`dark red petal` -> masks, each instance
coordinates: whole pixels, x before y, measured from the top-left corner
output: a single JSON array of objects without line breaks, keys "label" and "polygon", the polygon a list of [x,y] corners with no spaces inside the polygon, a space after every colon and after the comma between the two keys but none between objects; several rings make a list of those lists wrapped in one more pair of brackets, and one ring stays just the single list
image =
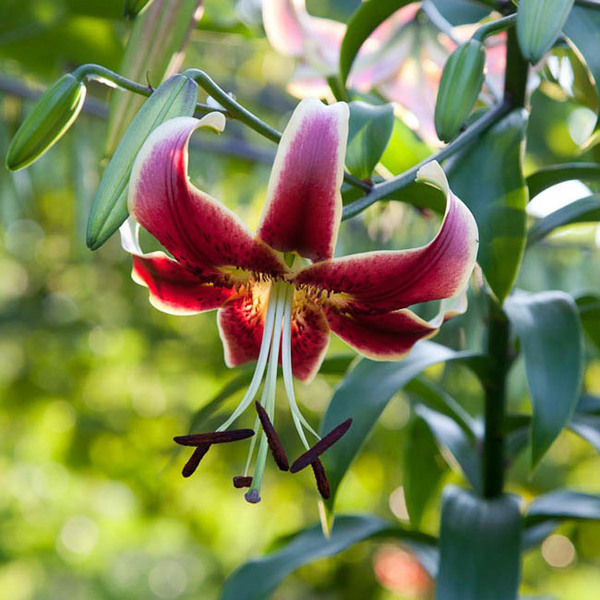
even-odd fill
[{"label": "dark red petal", "polygon": [[235,292],[229,288],[216,285],[204,281],[176,261],[170,258],[160,251],[142,256],[133,255],[133,263],[132,278],[138,283],[148,288],[150,293],[150,301],[156,308],[171,314],[191,314],[218,308],[227,299]]},{"label": "dark red petal", "polygon": [[200,120],[189,117],[180,117],[167,121],[156,129],[148,138],[137,157],[132,170],[129,195],[129,209],[131,216],[168,249],[177,260],[196,272],[203,273],[214,271],[217,267],[237,267],[250,272],[276,275],[284,272],[284,266],[273,251],[254,237],[252,233],[238,218],[235,214],[221,203],[194,187],[188,180],[188,144],[190,136],[196,128],[205,125],[222,128],[223,122],[212,113]]},{"label": "dark red petal", "polygon": [[303,100],[298,106],[286,127],[279,145],[268,187],[268,194],[257,233],[269,246],[283,252],[295,252],[314,261],[323,260],[333,256],[341,215],[342,205],[340,189],[343,177],[343,168],[348,130],[348,106],[344,103],[338,103],[328,106],[313,98]]},{"label": "dark red petal", "polygon": [[416,342],[434,335],[438,329],[418,317],[408,309],[381,314],[347,313],[341,313],[334,309],[329,309],[326,314],[332,331],[347,343],[363,355],[376,360],[397,360],[404,357],[411,349]]},{"label": "dark red petal", "polygon": [[443,172],[437,163],[430,163],[418,173],[426,172],[420,177],[446,191],[447,207],[443,223],[435,239],[425,247],[409,250],[365,253],[327,261],[310,266],[300,272],[294,280],[297,285],[307,285],[345,296],[333,299],[342,309],[344,304],[355,307],[388,311],[406,307],[417,303],[453,297],[465,287],[475,264],[478,242],[477,226],[470,211],[449,189]]},{"label": "dark red petal", "polygon": [[330,333],[328,322],[321,308],[314,302],[297,293],[295,296],[302,299],[294,302],[292,315],[291,348],[292,370],[295,377],[301,381],[308,382],[316,375],[326,353],[329,341]]},{"label": "dark red petal", "polygon": [[224,348],[226,366],[234,367],[257,359],[260,351],[264,326],[264,322],[269,295],[268,285],[257,284],[247,290],[245,295],[241,295],[234,297],[223,305],[218,312],[218,325],[220,335]]}]

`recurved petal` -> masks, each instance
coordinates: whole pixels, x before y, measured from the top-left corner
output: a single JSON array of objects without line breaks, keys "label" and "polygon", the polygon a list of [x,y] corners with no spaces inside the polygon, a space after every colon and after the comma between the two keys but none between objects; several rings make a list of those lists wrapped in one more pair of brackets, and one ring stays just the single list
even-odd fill
[{"label": "recurved petal", "polygon": [[407,309],[382,314],[344,313],[330,307],[325,311],[332,331],[348,344],[366,357],[377,360],[397,360],[403,358],[411,349],[417,341],[430,337],[437,332],[437,328],[432,326]]},{"label": "recurved petal", "polygon": [[132,279],[137,283],[149,289],[151,303],[161,311],[171,314],[193,314],[217,308],[234,293],[231,288],[216,285],[191,272],[185,267],[162,252],[144,253],[139,243],[139,225],[130,218],[123,223],[120,229],[122,247],[128,252],[132,254],[133,260]]},{"label": "recurved petal", "polygon": [[166,313],[179,315],[190,314],[216,309],[235,292],[231,289],[203,281],[176,261],[161,252],[156,252],[143,256],[133,256],[133,264],[132,277],[135,282],[148,288],[150,295],[150,301],[153,306]]},{"label": "recurved petal", "polygon": [[269,295],[269,289],[268,284],[257,284],[245,289],[245,293],[234,296],[219,309],[217,321],[221,339],[224,348],[225,362],[228,367],[234,367],[257,359],[259,354],[262,340],[266,312]]},{"label": "recurved petal", "polygon": [[294,284],[313,286],[334,294],[329,301],[340,307],[351,306],[357,308],[389,311],[404,308],[417,303],[454,297],[464,289],[475,264],[478,242],[477,226],[471,212],[451,191],[441,167],[435,162],[430,162],[419,171],[418,178],[441,189],[447,195],[447,206],[443,222],[437,236],[427,245],[413,250],[372,252],[327,261],[309,266],[296,276]]},{"label": "recurved petal", "polygon": [[291,354],[293,375],[298,379],[306,383],[310,381],[316,375],[325,356],[329,342],[330,332],[327,320],[321,308],[311,301],[294,303],[291,324]]},{"label": "recurved petal", "polygon": [[190,136],[196,128],[204,126],[219,130],[223,129],[225,121],[221,113],[211,113],[200,120],[189,117],[179,117],[165,122],[152,133],[144,144],[134,163],[130,182],[128,203],[131,216],[168,249],[178,261],[198,273],[227,272],[227,266],[272,275],[282,274],[284,267],[273,251],[254,237],[251,231],[224,205],[196,188],[188,181],[188,144]]},{"label": "recurved petal", "polygon": [[327,106],[315,99],[309,98],[300,102],[286,127],[279,145],[269,183],[266,203],[262,213],[257,235],[271,247],[283,252],[296,251],[301,255],[314,261],[324,260],[333,256],[341,215],[342,206],[340,188],[343,177],[343,169],[348,131],[348,105],[341,102]]}]

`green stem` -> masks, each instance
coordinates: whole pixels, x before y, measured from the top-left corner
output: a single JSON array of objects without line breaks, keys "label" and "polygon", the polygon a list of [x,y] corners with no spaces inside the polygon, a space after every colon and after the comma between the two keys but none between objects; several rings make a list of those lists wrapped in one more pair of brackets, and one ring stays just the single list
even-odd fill
[{"label": "green stem", "polygon": [[[490,294],[488,298],[489,314],[487,351],[493,366],[491,379],[485,383],[485,428],[482,458],[483,480],[483,495],[487,498],[492,498],[502,494],[504,486],[504,436],[503,427],[506,410],[506,379],[510,364],[509,353],[509,337],[510,329],[508,320],[500,305]],[[508,32],[506,53],[507,59],[504,94],[504,104],[513,108],[525,107],[528,69],[528,65],[520,52],[515,29],[511,28]]]},{"label": "green stem", "polygon": [[[154,91],[152,87],[148,85],[143,85],[135,82],[99,65],[93,64],[84,64],[76,69],[73,73],[74,77],[81,81],[85,79],[95,79],[99,81],[106,80],[122,88],[137,94],[149,97]],[[206,104],[200,103],[196,103],[196,112],[205,113],[216,111],[225,113],[225,110],[214,108]]]},{"label": "green stem", "polygon": [[506,407],[506,378],[509,366],[508,346],[509,342],[509,325],[507,317],[495,299],[488,296],[489,315],[487,349],[487,354],[492,362],[491,377],[485,384],[485,424],[482,456],[483,494],[485,498],[492,498],[498,496],[502,493],[504,485],[504,433],[503,429]]},{"label": "green stem", "polygon": [[374,185],[370,192],[363,197],[349,204],[344,207],[342,219],[344,220],[354,217],[376,202],[389,197],[415,181],[416,175],[420,168],[433,160],[441,161],[451,156],[477,140],[481,135],[485,131],[497,122],[510,111],[510,105],[501,103],[490,110],[454,140],[435,154],[429,157],[403,173],[387,181]]},{"label": "green stem", "polygon": [[511,15],[495,20],[485,24],[478,29],[477,30],[472,37],[472,39],[482,42],[488,37],[505,30],[513,27],[516,22],[516,13]]}]

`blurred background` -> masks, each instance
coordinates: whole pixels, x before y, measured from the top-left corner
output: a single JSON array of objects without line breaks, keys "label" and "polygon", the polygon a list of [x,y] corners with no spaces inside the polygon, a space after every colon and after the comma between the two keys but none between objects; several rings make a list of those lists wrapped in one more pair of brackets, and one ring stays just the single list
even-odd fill
[{"label": "blurred background", "polygon": [[[243,443],[213,449],[189,481],[179,473],[188,455],[173,450],[172,436],[188,432],[197,412],[240,373],[225,368],[214,313],[182,318],[165,315],[149,306],[146,290],[130,281],[130,260],[115,237],[95,253],[85,247],[85,228],[90,205],[104,165],[108,88],[93,83],[83,114],[69,133],[33,167],[12,174],[0,167],[0,600],[217,599],[225,577],[245,561],[268,550],[278,538],[318,521],[317,494],[310,475],[288,476],[268,467],[261,504],[248,505],[230,479],[242,471],[247,449]],[[90,61],[119,71],[131,22],[123,18],[122,0],[0,0],[0,153],[3,162],[8,142],[39,92],[65,72]],[[184,65],[202,68],[260,118],[282,129],[296,100],[284,91],[294,69],[293,60],[274,53],[263,35],[259,0],[205,0],[203,15],[188,44]],[[433,584],[412,556],[395,543],[364,543],[334,558],[317,561],[290,576],[274,595],[282,599],[431,599]],[[263,202],[275,146],[237,123],[229,123],[223,137],[197,133],[190,166],[192,179],[255,226]],[[342,487],[338,504],[339,512],[374,512],[391,520],[407,521],[402,488],[402,465],[405,458],[403,430],[411,418],[409,398],[400,394],[391,404]],[[525,558],[523,592],[532,596],[592,600],[600,587],[600,525],[568,523]],[[538,76],[526,158],[527,173],[552,163],[595,159],[595,149],[582,155],[578,147],[595,115],[556,82],[560,59]],[[594,226],[580,225],[556,235],[527,254],[519,285],[528,290],[561,289],[577,294],[600,289],[600,266]],[[566,431],[530,479],[525,455],[509,471],[509,489],[526,496],[566,486],[600,494],[600,461],[590,445]],[[399,201],[375,207],[343,226],[337,253],[416,246],[431,238],[439,220]],[[475,416],[481,410],[479,384],[465,369],[455,366],[429,371]],[[469,313],[449,324],[437,340],[451,346],[479,346],[483,310],[474,291]],[[316,426],[341,373],[321,374],[309,386],[297,385],[297,393],[309,419]],[[430,150],[412,131],[400,124],[388,167],[396,173],[420,161]],[[536,201],[539,214],[590,192],[578,182]],[[529,412],[523,366],[518,361],[511,376],[511,409]],[[308,2],[311,12],[343,20],[356,7],[357,1]],[[599,350],[589,340],[586,388],[591,394],[600,394]],[[436,534],[439,521],[439,493],[427,509],[423,528]],[[460,479],[439,456],[440,484]],[[353,358],[350,350],[333,338],[328,356]],[[296,440],[288,414],[281,410],[281,435]],[[243,389],[223,403],[222,413],[234,406]],[[198,431],[208,429],[219,417],[196,423]]]}]

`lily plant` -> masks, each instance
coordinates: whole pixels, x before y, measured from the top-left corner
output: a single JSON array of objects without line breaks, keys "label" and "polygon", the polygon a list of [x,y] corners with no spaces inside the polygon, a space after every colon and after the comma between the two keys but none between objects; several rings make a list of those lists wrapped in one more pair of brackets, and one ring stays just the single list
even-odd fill
[{"label": "lily plant", "polygon": [[[300,411],[295,397],[293,377],[307,383],[316,375],[325,355],[331,330],[360,354],[376,360],[398,360],[406,355],[417,341],[433,336],[444,320],[465,309],[465,289],[474,266],[478,243],[477,227],[470,211],[451,191],[441,166],[432,161],[420,170],[417,178],[440,189],[446,196],[446,211],[438,234],[428,245],[411,250],[371,252],[338,258],[333,258],[342,212],[341,188],[348,131],[349,107],[342,101],[328,106],[313,98],[301,101],[291,117],[280,142],[269,181],[266,202],[255,234],[230,209],[193,185],[188,178],[188,143],[193,132],[201,126],[223,131],[226,119],[219,113],[210,113],[203,118],[179,117],[165,122],[150,135],[136,158],[131,177],[128,203],[131,217],[121,229],[123,247],[133,255],[133,280],[148,288],[152,305],[167,313],[185,315],[217,309],[218,325],[228,367],[256,361],[255,373],[244,396],[229,418],[214,432],[176,437],[177,443],[197,447],[183,472],[189,477],[212,444],[253,437],[244,475],[234,478],[235,487],[250,487],[245,496],[249,502],[258,502],[268,449],[281,469],[290,469],[283,447],[273,427],[279,364],[293,421],[306,452],[290,466],[292,473],[311,465],[321,494],[327,498],[329,485],[319,456],[352,425],[345,421],[321,439]],[[254,429],[229,429],[254,402],[263,383]],[[419,317],[408,307],[433,300],[442,300],[439,315],[429,322]],[[137,237],[141,225],[169,252],[143,253]],[[253,473],[249,475],[257,439],[253,434],[260,427],[262,431]],[[318,441],[311,447],[309,435]]]}]

